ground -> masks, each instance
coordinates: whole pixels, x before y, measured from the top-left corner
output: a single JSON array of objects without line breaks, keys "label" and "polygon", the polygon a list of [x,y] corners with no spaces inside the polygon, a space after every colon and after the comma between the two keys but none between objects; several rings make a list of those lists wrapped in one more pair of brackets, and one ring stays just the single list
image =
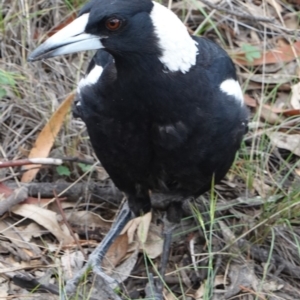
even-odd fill
[{"label": "ground", "polygon": [[[234,60],[246,102],[251,112],[249,129],[234,164],[224,180],[212,191],[184,205],[186,216],[174,234],[165,283],[165,299],[300,299],[300,164],[300,134],[299,130],[300,102],[299,64],[300,48],[299,27],[300,19],[300,0],[171,1],[167,4],[179,16],[193,34],[207,37],[221,45]],[[75,54],[32,64],[27,62],[28,53],[44,40],[73,19],[84,1],[79,0],[51,1],[13,1],[5,0],[0,3],[0,162],[0,299],[57,299],[65,280],[75,272],[90,252],[101,240],[110,227],[123,196],[113,185],[105,171],[97,161],[90,145],[84,124],[70,115],[72,92],[82,76],[92,53]],[[162,246],[159,204],[161,195],[153,195],[155,208],[151,216],[147,216],[130,224],[109,251],[104,267],[121,282],[120,288],[110,295],[111,299],[140,299],[149,296],[149,285],[159,263]],[[109,299],[102,294],[106,288],[98,282],[90,284],[83,282],[80,292],[84,299]],[[50,157],[51,161],[26,173],[24,168],[28,157]]]}]

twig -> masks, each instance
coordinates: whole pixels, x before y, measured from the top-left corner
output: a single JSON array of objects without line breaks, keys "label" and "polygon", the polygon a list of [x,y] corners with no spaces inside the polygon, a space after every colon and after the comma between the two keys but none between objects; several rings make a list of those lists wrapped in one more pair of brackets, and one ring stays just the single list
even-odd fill
[{"label": "twig", "polygon": [[[124,196],[122,192],[121,192],[111,184],[112,185],[107,184],[103,185],[103,184],[92,181],[86,182],[79,182],[75,184],[60,181],[55,183],[43,182],[39,183],[35,182],[27,183],[21,183],[21,185],[27,187],[29,196],[33,197],[48,198],[53,198],[54,196],[53,190],[62,197],[67,197],[69,201],[77,202],[79,198],[84,196],[87,193],[91,195],[90,202],[99,203],[100,200],[118,206]],[[18,188],[15,182],[6,182],[4,185],[12,189]]]},{"label": "twig", "polygon": [[259,17],[253,16],[249,14],[236,12],[237,11],[232,11],[232,10],[221,7],[218,5],[214,4],[211,2],[207,0],[199,0],[203,3],[211,8],[228,13],[228,14],[232,15],[246,19],[253,21],[257,21],[271,23],[275,21],[275,18]]},{"label": "twig", "polygon": [[58,198],[57,194],[54,189],[53,192],[55,196],[56,203],[60,212],[61,215],[64,223],[67,227],[71,235],[76,243],[77,247],[79,248],[83,255],[86,260],[87,260],[87,256],[80,244],[69,223],[63,210],[61,203]]},{"label": "twig", "polygon": [[28,189],[25,187],[21,187],[16,189],[15,189],[13,193],[5,199],[2,201],[0,201],[0,215],[4,214],[6,212],[12,207],[17,204],[25,200],[28,196]]},{"label": "twig", "polygon": [[18,160],[6,161],[0,161],[0,168],[4,168],[21,166],[34,164],[47,165],[61,165],[66,161],[86,164],[91,165],[95,164],[95,161],[93,161],[81,159],[77,157],[65,157],[63,158],[31,158]]}]

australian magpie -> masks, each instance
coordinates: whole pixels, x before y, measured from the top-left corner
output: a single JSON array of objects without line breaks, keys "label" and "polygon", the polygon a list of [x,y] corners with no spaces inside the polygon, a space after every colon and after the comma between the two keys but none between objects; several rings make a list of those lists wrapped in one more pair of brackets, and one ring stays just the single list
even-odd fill
[{"label": "australian magpie", "polygon": [[181,202],[189,196],[196,197],[210,189],[213,182],[218,182],[225,176],[233,161],[247,128],[248,113],[243,100],[243,94],[231,59],[223,49],[208,39],[190,35],[185,27],[176,15],[159,3],[149,0],[92,0],[83,7],[77,18],[70,24],[51,37],[30,54],[29,61],[33,61],[85,50],[97,50],[89,66],[86,76],[78,83],[76,113],[85,122],[95,153],[117,187],[127,195],[128,203],[121,210],[111,231],[91,255],[88,264],[93,266],[95,272],[105,277],[99,263],[110,245],[129,219],[148,212],[151,208],[150,190],[169,194],[172,200],[167,211],[167,219],[172,222],[178,222]]}]

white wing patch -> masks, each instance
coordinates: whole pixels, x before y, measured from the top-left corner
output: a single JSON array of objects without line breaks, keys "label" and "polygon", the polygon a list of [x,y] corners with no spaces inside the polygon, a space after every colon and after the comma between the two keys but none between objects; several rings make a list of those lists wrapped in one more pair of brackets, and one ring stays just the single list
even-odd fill
[{"label": "white wing patch", "polygon": [[189,71],[192,66],[196,64],[196,57],[198,53],[197,42],[192,39],[184,25],[176,15],[164,6],[156,2],[153,2],[154,5],[150,14],[156,35],[157,35],[159,42],[159,46],[162,50],[162,56],[158,58],[168,70],[173,72],[178,71],[185,73]]},{"label": "white wing patch", "polygon": [[103,71],[103,67],[99,66],[100,65],[95,65],[95,66],[85,77],[81,79],[78,85],[77,92],[80,93],[80,89],[86,86],[95,84],[99,79]]},{"label": "white wing patch", "polygon": [[228,79],[224,81],[223,81],[220,86],[220,90],[230,96],[232,96],[243,105],[244,101],[243,93],[239,83],[236,80],[232,79]]}]

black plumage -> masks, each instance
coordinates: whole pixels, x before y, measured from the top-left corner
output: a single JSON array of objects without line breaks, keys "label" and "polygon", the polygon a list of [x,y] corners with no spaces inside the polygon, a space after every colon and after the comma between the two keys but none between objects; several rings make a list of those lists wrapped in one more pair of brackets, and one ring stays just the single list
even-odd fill
[{"label": "black plumage", "polygon": [[226,53],[214,43],[202,38],[197,38],[199,52],[196,66],[187,73],[162,73],[160,61],[155,65],[150,59],[146,74],[139,74],[140,64],[146,63],[144,57],[129,69],[127,65],[123,70],[113,60],[104,50],[99,50],[93,59],[93,64],[104,65],[104,71],[96,84],[84,86],[80,91],[80,104],[77,108],[80,116],[85,123],[94,149],[99,159],[118,188],[127,193],[130,208],[136,215],[150,211],[149,189],[174,194],[175,199],[191,196],[198,196],[211,188],[213,175],[216,183],[223,178],[233,161],[246,129],[247,110],[229,96],[225,95],[218,87],[227,78],[236,78],[234,66]]},{"label": "black plumage", "polygon": [[[31,54],[28,60],[35,60],[86,49],[98,49],[89,66],[86,77],[78,86],[75,113],[85,122],[95,153],[117,187],[126,194],[130,210],[127,215],[126,219],[146,213],[151,209],[150,191],[158,191],[172,196],[175,213],[180,211],[180,204],[183,199],[192,196],[196,197],[210,189],[213,182],[218,182],[223,178],[230,167],[246,131],[248,114],[237,79],[234,65],[226,52],[210,40],[189,35],[181,22],[170,12],[149,0],[93,0],[83,8],[75,26],[70,25],[48,40]],[[168,214],[170,221],[178,221],[178,215]]]}]

